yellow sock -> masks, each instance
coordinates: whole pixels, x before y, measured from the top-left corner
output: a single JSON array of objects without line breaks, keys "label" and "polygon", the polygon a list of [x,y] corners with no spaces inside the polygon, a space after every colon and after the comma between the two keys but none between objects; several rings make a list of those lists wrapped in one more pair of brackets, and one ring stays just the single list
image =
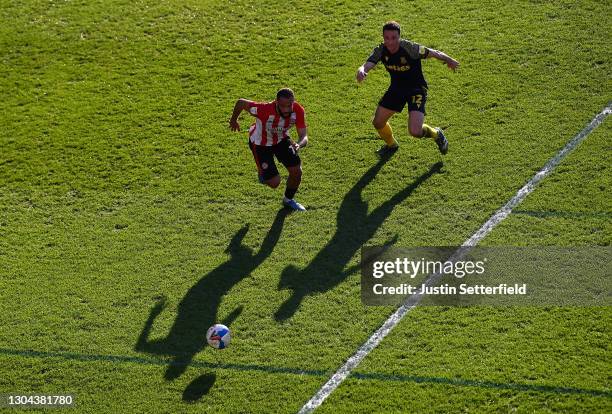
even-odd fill
[{"label": "yellow sock", "polygon": [[423,137],[433,138],[436,139],[438,138],[438,134],[436,130],[428,125],[424,123],[422,128],[423,130]]},{"label": "yellow sock", "polygon": [[387,122],[383,128],[379,129],[377,129],[377,131],[379,135],[385,142],[388,147],[394,147],[398,145],[397,141],[394,139],[392,130],[388,122]]}]

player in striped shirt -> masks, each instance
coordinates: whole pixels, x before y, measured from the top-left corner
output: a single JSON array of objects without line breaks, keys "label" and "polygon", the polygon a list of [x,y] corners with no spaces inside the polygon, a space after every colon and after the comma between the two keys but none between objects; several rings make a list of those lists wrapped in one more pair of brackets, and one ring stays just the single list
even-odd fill
[{"label": "player in striped shirt", "polygon": [[[282,204],[296,211],[305,211],[304,207],[293,199],[300,185],[302,175],[301,160],[297,152],[308,144],[308,139],[304,108],[296,102],[293,90],[284,87],[277,92],[276,100],[267,103],[250,101],[242,98],[236,102],[229,124],[231,131],[240,131],[238,117],[243,110],[255,117],[255,122],[249,129],[249,146],[253,154],[257,168],[260,182],[272,188],[277,188],[281,181],[279,173],[275,163],[275,157],[287,168],[289,175]],[[294,124],[297,130],[298,139],[295,143],[288,135],[288,131]]]}]

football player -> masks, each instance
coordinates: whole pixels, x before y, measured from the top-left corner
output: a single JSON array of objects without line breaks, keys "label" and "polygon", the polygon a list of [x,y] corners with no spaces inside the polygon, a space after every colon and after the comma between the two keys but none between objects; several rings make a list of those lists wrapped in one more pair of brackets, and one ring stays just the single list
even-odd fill
[{"label": "football player", "polygon": [[[295,211],[306,211],[302,205],[293,199],[301,182],[302,173],[301,160],[298,154],[299,150],[307,145],[308,139],[304,108],[295,99],[294,92],[288,88],[284,88],[277,91],[276,100],[269,102],[256,102],[240,98],[236,103],[229,124],[231,131],[240,131],[238,117],[242,111],[246,111],[256,119],[249,129],[249,146],[252,152],[257,168],[260,182],[272,188],[277,188],[281,181],[279,173],[275,163],[275,158],[287,168],[289,174],[282,204]],[[298,140],[295,142],[289,138],[288,131],[294,124],[297,130]]]},{"label": "football player", "polygon": [[391,83],[387,91],[380,100],[372,122],[379,135],[387,143],[378,151],[381,156],[391,154],[399,148],[388,121],[392,115],[402,111],[406,104],[408,105],[408,121],[410,134],[415,137],[422,137],[433,138],[437,144],[440,152],[445,155],[448,150],[448,142],[441,128],[434,128],[424,123],[425,109],[427,97],[427,85],[422,71],[421,59],[434,58],[442,61],[453,71],[459,66],[459,62],[442,52],[400,38],[400,25],[393,20],[384,24],[383,29],[383,43],[376,47],[363,65],[359,67],[356,76],[357,82],[362,82],[373,67],[381,61],[391,76]]}]

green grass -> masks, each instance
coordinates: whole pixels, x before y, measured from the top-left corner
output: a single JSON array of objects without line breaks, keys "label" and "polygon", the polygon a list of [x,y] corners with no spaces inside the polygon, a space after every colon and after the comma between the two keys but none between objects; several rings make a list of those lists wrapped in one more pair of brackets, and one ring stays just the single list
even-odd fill
[{"label": "green grass", "polygon": [[[610,101],[610,6],[595,1],[576,2],[302,2],[295,6],[273,0],[261,6],[252,2],[28,2],[2,2],[0,33],[0,189],[0,393],[75,393],[80,412],[133,412],[296,412],[393,310],[361,306],[359,294],[359,247],[393,242],[396,246],[460,245]],[[562,309],[428,308],[414,310],[322,407],[320,411],[527,411],[610,411],[610,308]],[[610,245],[609,121],[604,122],[484,243],[490,245]],[[444,51],[462,62],[457,74],[432,60],[423,64],[430,87],[427,123],[445,128],[451,147],[441,166],[435,144],[408,138],[405,114],[391,120],[402,149],[387,163],[379,165],[373,151],[381,144],[369,122],[389,76],[379,67],[358,88],[354,73],[380,39],[380,24],[392,17],[402,23],[404,37]],[[304,182],[297,197],[310,211],[286,216],[279,212],[281,192],[258,186],[245,134],[231,133],[226,124],[237,97],[269,101],[280,86],[291,86],[306,109],[311,143],[303,152]],[[230,319],[235,341],[222,353],[203,346],[203,335],[211,323]],[[165,306],[150,325],[146,321],[164,297]],[[138,340],[146,326],[150,326],[149,343]],[[565,391],[570,389],[606,391],[604,395]],[[243,131],[251,120],[241,116]],[[168,365],[174,359],[191,365]]]},{"label": "green grass", "polygon": [[[550,307],[543,303],[539,307],[507,308],[479,307],[462,308],[424,307],[413,310],[322,407],[321,412],[334,412],[337,407],[362,411],[457,412],[605,412],[612,409],[612,394],[610,390],[610,337],[612,318],[609,307]],[[610,224],[604,213],[610,214],[609,201],[602,194],[609,186],[609,168],[604,161],[610,122],[608,122],[597,130],[574,152],[524,202],[480,244],[491,246],[501,245],[536,246],[550,245],[570,246],[609,245]]]}]

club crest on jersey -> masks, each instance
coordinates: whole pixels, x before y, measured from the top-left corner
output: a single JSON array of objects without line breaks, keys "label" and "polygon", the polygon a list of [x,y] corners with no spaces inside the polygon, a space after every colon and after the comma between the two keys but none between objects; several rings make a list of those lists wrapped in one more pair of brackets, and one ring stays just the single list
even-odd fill
[{"label": "club crest on jersey", "polygon": [[406,64],[407,62],[406,58],[402,56],[400,59],[400,63],[402,64]]}]

